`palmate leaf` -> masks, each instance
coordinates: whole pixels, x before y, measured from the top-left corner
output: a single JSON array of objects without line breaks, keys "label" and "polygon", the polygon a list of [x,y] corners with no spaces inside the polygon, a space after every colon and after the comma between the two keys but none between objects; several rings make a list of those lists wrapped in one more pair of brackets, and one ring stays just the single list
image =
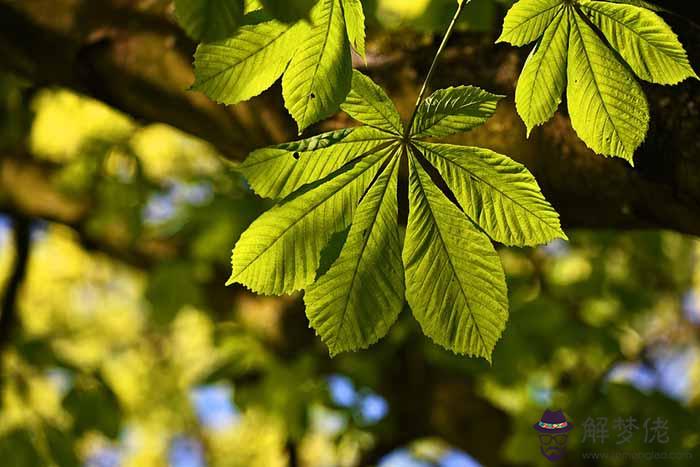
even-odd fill
[{"label": "palmate leaf", "polygon": [[645,138],[649,121],[649,111],[646,99],[633,74],[645,80],[661,84],[675,84],[687,78],[698,78],[688,61],[686,52],[671,29],[645,2],[629,0],[610,1],[520,0],[511,9],[505,19],[503,33],[499,39],[519,46],[540,37],[525,65],[516,90],[516,107],[529,132],[536,126],[548,121],[556,110],[566,88],[569,113],[574,129],[584,142],[596,153],[624,158],[632,164],[634,152]]},{"label": "palmate leaf", "polygon": [[[533,245],[564,237],[557,214],[545,200],[531,174],[522,165],[489,150],[425,142],[420,139],[474,128],[493,114],[499,97],[468,86],[435,91],[417,110],[413,131],[405,136],[399,114],[385,93],[367,77],[355,71],[351,91],[342,107],[349,115],[369,126],[339,130],[253,152],[239,168],[257,193],[283,201],[256,220],[240,238],[233,251],[231,282],[239,282],[259,293],[278,294],[304,289],[308,320],[333,354],[367,347],[387,333],[406,301],[426,334],[442,346],[457,353],[489,358],[507,320],[507,298],[503,271],[490,239],[513,245]],[[409,157],[409,219],[403,247],[399,235],[397,189],[399,169],[403,157]],[[431,179],[421,164],[432,165],[431,172],[453,194],[459,204],[453,203]],[[326,258],[332,249],[337,257]],[[348,232],[346,238],[335,233]],[[324,266],[319,266],[323,251]]]},{"label": "palmate leaf", "polygon": [[282,294],[300,290],[311,283],[315,277],[322,251],[333,233],[343,230],[351,223],[353,213],[362,195],[380,168],[383,160],[395,152],[395,148],[390,147],[370,153],[351,167],[341,171],[332,179],[317,186],[306,187],[294,197],[272,208],[257,219],[241,236],[234,249],[232,260],[232,274],[227,284],[238,282],[243,283],[255,292],[266,294]]},{"label": "palmate leaf", "polygon": [[300,132],[310,125],[329,116],[336,111],[347,95],[351,87],[352,73],[351,57],[344,16],[340,0],[321,0],[312,15],[313,27],[305,40],[301,42],[282,80],[284,98],[286,107],[297,122]]},{"label": "palmate leaf", "polygon": [[403,260],[406,272],[406,297],[413,313],[425,334],[444,347],[458,353],[484,357],[490,361],[490,355],[505,326],[507,318],[507,295],[505,279],[500,260],[490,241],[462,212],[449,202],[435,185],[416,159],[410,157],[409,198],[410,208],[403,253]]},{"label": "palmate leaf", "polygon": [[472,86],[461,86],[436,91],[420,105],[412,130],[413,138],[447,136],[472,129],[482,125],[495,112],[497,103],[503,96],[495,95]]},{"label": "palmate leaf", "polygon": [[370,79],[357,70],[353,70],[352,88],[341,108],[355,119],[372,127],[386,131],[397,136],[401,136],[403,129],[400,116],[396,110],[392,102],[381,87],[377,85]]},{"label": "palmate leaf", "polygon": [[242,24],[244,13],[244,0],[175,0],[175,14],[178,21],[185,31],[194,39],[209,42],[224,39],[231,35]]},{"label": "palmate leaf", "polygon": [[[242,17],[242,3],[237,0],[196,0],[189,2],[182,0],[181,16],[186,17],[185,27],[197,28],[195,38],[207,33],[207,42],[199,45],[195,54],[195,82],[191,89],[202,92],[218,102],[232,105],[256,96],[268,88],[281,76],[285,106],[297,123],[300,133],[306,128],[337,111],[350,89],[352,80],[351,45],[364,57],[364,14],[359,0],[307,0],[291,2],[266,0],[260,4],[248,5],[249,13]],[[229,19],[234,8],[230,4],[241,5],[237,21],[225,30],[213,24]]]},{"label": "palmate leaf", "polygon": [[592,28],[579,16],[574,16],[569,41],[567,76],[568,81],[567,96],[572,126],[589,147],[598,153],[626,158],[631,164],[634,152],[644,139],[648,128],[649,120],[648,104],[641,88],[625,65],[617,61],[613,53],[600,39]]},{"label": "palmate leaf", "polygon": [[352,129],[345,129],[323,134],[300,142],[285,144],[261,149],[251,153],[241,165],[239,169],[247,179],[254,191],[261,196],[276,199],[283,198],[307,184],[323,178],[352,160],[378,148],[390,144],[387,134],[370,127],[360,127]]},{"label": "palmate leaf", "polygon": [[675,84],[691,77],[698,78],[689,63],[686,52],[673,31],[659,16],[646,9],[629,5],[613,4],[596,1],[580,1],[580,8],[603,33],[610,44],[625,60],[637,76],[644,80],[660,84]]},{"label": "palmate leaf", "polygon": [[526,62],[519,79],[515,97],[517,111],[526,125],[528,137],[533,128],[551,119],[561,102],[566,83],[566,72],[569,32],[570,28],[569,9],[558,15],[547,28],[543,36],[531,53]]},{"label": "palmate leaf", "polygon": [[567,239],[560,226],[559,216],[544,198],[536,181],[532,175],[525,167],[509,158],[486,149],[452,145],[418,142],[415,147],[439,172],[468,216],[476,222],[491,238],[504,244],[521,246],[543,244],[557,238]]},{"label": "palmate leaf", "polygon": [[307,289],[305,294],[306,312],[311,324],[329,348],[331,354],[368,347],[386,334],[402,309],[404,298],[404,278],[398,229],[397,185],[399,162],[399,156],[395,154],[359,204],[346,242],[339,257],[324,275]]},{"label": "palmate leaf", "polygon": [[364,59],[365,57],[365,17],[362,5],[361,0],[342,0],[343,7],[348,36],[351,44],[357,53]]},{"label": "palmate leaf", "polygon": [[272,85],[283,73],[300,41],[308,34],[309,26],[302,21],[292,26],[273,20],[260,23],[243,26],[230,38],[223,41],[198,46],[195,56],[195,72],[196,80],[191,89],[203,92],[216,101],[227,104],[236,104],[259,94]]}]

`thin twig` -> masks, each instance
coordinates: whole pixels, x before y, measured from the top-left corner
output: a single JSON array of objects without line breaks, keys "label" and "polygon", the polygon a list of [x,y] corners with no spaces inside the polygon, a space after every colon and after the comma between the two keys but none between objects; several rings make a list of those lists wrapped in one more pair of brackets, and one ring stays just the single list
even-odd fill
[{"label": "thin twig", "polygon": [[431,79],[434,73],[439,56],[443,51],[452,33],[458,19],[463,9],[472,0],[464,0],[460,2],[459,1],[457,9],[446,31],[442,41],[435,55],[427,75],[424,81],[412,113],[404,132],[404,140],[408,139],[414,121],[419,107],[422,102]]}]

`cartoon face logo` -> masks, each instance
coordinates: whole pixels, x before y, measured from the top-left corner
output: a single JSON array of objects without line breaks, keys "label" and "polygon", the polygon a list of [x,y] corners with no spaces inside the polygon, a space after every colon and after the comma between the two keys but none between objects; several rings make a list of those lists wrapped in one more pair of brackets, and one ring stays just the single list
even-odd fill
[{"label": "cartoon face logo", "polygon": [[573,425],[567,421],[561,409],[556,411],[545,410],[540,421],[534,424],[533,428],[539,433],[540,451],[544,457],[553,462],[563,458],[566,453],[566,447],[568,439],[568,432],[573,429]]}]

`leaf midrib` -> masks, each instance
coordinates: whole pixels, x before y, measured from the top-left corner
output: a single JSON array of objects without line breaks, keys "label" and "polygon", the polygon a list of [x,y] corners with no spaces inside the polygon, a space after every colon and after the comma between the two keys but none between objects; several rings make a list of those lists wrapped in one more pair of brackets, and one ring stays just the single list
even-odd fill
[{"label": "leaf midrib", "polygon": [[[369,231],[364,238],[353,272],[347,294],[345,296],[343,310],[340,319],[338,335],[341,332],[347,312],[351,293],[363,255],[369,241],[370,236],[376,226],[376,221],[382,206],[384,198],[393,180],[393,173],[389,173],[389,179],[381,195],[381,200],[378,207],[375,212],[373,218]],[[393,172],[394,166],[396,163],[396,150],[400,147],[398,146],[388,157],[395,159],[384,170],[389,170],[390,165]]]},{"label": "leaf midrib", "polygon": [[[414,138],[427,137],[432,136],[428,132],[433,128],[438,125],[444,120],[448,119],[451,117],[469,117],[469,116],[458,113],[449,114],[441,112],[438,114],[433,114],[436,115],[435,120],[431,119],[430,126],[420,129],[419,128],[419,132],[413,135]],[[476,100],[472,101],[467,104],[460,106],[456,111],[461,111],[466,108],[483,103],[488,102],[488,99],[484,99],[482,100]],[[418,118],[413,126],[418,126],[419,121]],[[420,122],[424,121],[421,117]],[[477,116],[473,118],[482,118]],[[484,120],[488,118],[487,116]]]},{"label": "leaf midrib", "polygon": [[[447,252],[448,261],[455,277],[460,277],[453,262],[440,228],[440,225],[433,211],[433,207],[427,194],[419,173],[417,171],[420,170],[417,166],[420,163],[414,155],[411,160],[416,167],[416,177],[420,185],[421,190],[428,205],[430,214],[434,221],[439,238],[445,252]],[[469,316],[474,324],[477,334],[481,342],[484,353],[488,348],[485,342],[478,323],[469,301],[462,285],[461,280],[456,280],[467,307]],[[449,320],[452,321],[452,316]]]},{"label": "leaf midrib", "polygon": [[[634,29],[630,27],[623,22],[618,20],[606,12],[597,9],[597,4],[594,8],[591,4],[582,4],[580,8],[591,10],[601,15],[606,17],[616,23],[620,25],[625,29],[637,36],[643,41],[651,48],[658,51],[661,54],[665,56],[675,63],[676,63],[674,56],[669,55],[665,49],[653,44],[653,43],[640,33]],[[630,5],[630,6],[642,9],[643,11],[643,8],[634,5]]]},{"label": "leaf midrib", "polygon": [[[620,134],[614,119],[608,108],[607,104],[604,98],[599,85],[596,74],[593,68],[585,41],[579,25],[579,13],[576,11],[574,22],[588,65],[596,91],[600,99],[602,106],[612,125],[613,130],[620,144],[621,144],[625,151],[629,153],[627,147]],[[605,44],[601,44],[605,47]],[[568,52],[567,54],[567,60],[568,58]],[[594,35],[595,31],[593,31]]]},{"label": "leaf midrib", "polygon": [[[375,105],[380,100],[368,99],[364,98],[361,93],[357,93],[360,99],[366,101],[369,106],[377,112],[392,129],[394,131],[389,131],[385,129],[367,123],[367,125],[380,131],[396,136],[401,136],[402,129],[395,127],[393,122],[389,118],[389,116],[396,116],[396,111],[392,112],[392,108],[388,109],[389,115],[388,117],[379,106]],[[388,104],[391,106],[394,104],[389,100]],[[398,121],[400,126],[401,124],[400,119],[399,117]]]},{"label": "leaf midrib", "polygon": [[[203,79],[197,83],[197,87],[201,87],[203,85],[236,67],[258,54],[262,52],[276,42],[283,36],[293,30],[295,26],[287,27],[263,46],[257,49],[253,52],[240,59],[234,63],[228,65],[221,70]],[[234,48],[227,45],[224,48]]]},{"label": "leaf midrib", "polygon": [[[460,164],[445,157],[437,151],[432,149],[428,146],[421,142],[419,146],[449,163],[453,164],[463,170],[469,173],[471,177],[488,186],[518,206],[549,227],[553,230],[556,230],[548,221],[530,210],[505,192],[500,190],[494,185],[477,175],[470,169],[461,165]],[[456,146],[460,148],[470,148],[466,146]]]},{"label": "leaf midrib", "polygon": [[[237,276],[244,272],[264,254],[268,251],[290,230],[302,220],[306,218],[307,216],[330,198],[346,187],[379,162],[383,160],[383,158],[378,158],[375,162],[369,165],[354,178],[337,190],[329,193],[327,197],[321,200],[281,232],[273,242],[269,244],[267,248],[266,248],[252,259],[248,263],[245,267],[238,272]],[[387,144],[374,149],[373,147],[372,151],[358,157],[363,158],[373,155],[384,149],[388,148],[391,144]]]},{"label": "leaf midrib", "polygon": [[307,151],[293,151],[282,148],[261,148],[264,149],[277,149],[286,152],[272,155],[268,158],[250,164],[242,163],[240,168],[249,168],[254,167],[260,164],[268,163],[272,160],[278,158],[297,152],[301,154],[308,153],[313,153],[317,151],[328,150],[339,145],[349,145],[384,141],[387,143],[391,143],[395,140],[385,137],[369,137],[352,141],[344,141],[342,140],[325,147]]},{"label": "leaf midrib", "polygon": [[[539,62],[536,69],[535,78],[539,76],[540,71],[545,61],[545,57],[547,53],[551,48],[555,41],[554,40],[559,33],[559,28],[564,16],[564,12],[559,12],[553,20],[551,24],[553,24],[559,18],[559,22],[556,26],[556,30],[553,34],[551,39],[542,53],[542,58]],[[537,83],[537,79],[533,79],[529,94],[533,95]],[[529,105],[527,110],[532,110],[533,105]],[[568,49],[566,58],[568,63]],[[546,35],[546,30],[544,34]],[[567,39],[568,42],[568,36]]]},{"label": "leaf midrib", "polygon": [[328,42],[332,25],[334,10],[336,7],[336,0],[321,0],[324,1],[328,1],[330,5],[327,24],[321,49],[318,60],[316,60],[313,73],[308,88],[310,91],[306,93],[305,100],[304,111],[300,122],[306,122],[306,117],[310,107],[309,103],[311,98],[309,92],[315,88],[315,82],[323,55],[324,56]]},{"label": "leaf midrib", "polygon": [[[510,29],[507,33],[507,35],[517,30],[525,25],[531,21],[536,19],[545,14],[549,13],[552,9],[559,8],[564,8],[565,6],[563,2],[543,10],[535,15],[530,17],[521,23]],[[504,33],[505,35],[505,30]]]}]

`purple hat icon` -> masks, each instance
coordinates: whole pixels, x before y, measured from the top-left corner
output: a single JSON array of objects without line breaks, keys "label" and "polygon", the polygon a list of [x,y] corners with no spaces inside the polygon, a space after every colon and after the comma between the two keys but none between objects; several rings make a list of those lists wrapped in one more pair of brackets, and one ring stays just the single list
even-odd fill
[{"label": "purple hat icon", "polygon": [[541,420],[533,425],[534,429],[541,433],[550,434],[568,433],[573,428],[573,424],[567,421],[562,410],[553,411],[545,410],[541,418]]}]

